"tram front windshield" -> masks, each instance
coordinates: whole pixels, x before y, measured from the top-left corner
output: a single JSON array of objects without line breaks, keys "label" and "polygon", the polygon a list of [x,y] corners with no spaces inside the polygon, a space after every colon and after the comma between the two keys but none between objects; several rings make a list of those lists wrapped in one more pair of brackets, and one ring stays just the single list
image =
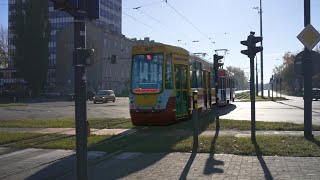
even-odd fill
[{"label": "tram front windshield", "polygon": [[134,55],[133,57],[132,70],[132,81],[131,86],[133,93],[143,94],[146,93],[158,93],[162,91],[162,80],[163,58],[163,54],[146,54],[142,55]]}]

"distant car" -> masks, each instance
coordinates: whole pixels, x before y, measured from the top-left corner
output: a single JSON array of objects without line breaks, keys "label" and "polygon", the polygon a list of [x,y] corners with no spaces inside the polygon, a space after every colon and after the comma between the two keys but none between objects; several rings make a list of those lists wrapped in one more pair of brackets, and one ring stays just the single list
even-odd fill
[{"label": "distant car", "polygon": [[[87,91],[87,100],[93,101],[93,97],[95,96],[95,92],[91,91]],[[68,94],[66,95],[66,99],[70,101],[74,101],[75,99],[75,94],[73,93]]]},{"label": "distant car", "polygon": [[60,93],[56,92],[44,92],[46,93],[42,93],[41,92],[40,97],[45,98],[50,98],[48,99],[53,98],[58,98],[62,95]]},{"label": "distant car", "polygon": [[312,91],[312,99],[315,99],[317,101],[319,98],[320,100],[320,88],[313,88]]},{"label": "distant car", "polygon": [[93,101],[93,97],[95,96],[95,92],[91,91],[87,91],[87,100]]},{"label": "distant car", "polygon": [[93,101],[95,105],[98,102],[107,103],[109,101],[115,102],[115,100],[116,98],[113,90],[99,90],[93,98]]}]

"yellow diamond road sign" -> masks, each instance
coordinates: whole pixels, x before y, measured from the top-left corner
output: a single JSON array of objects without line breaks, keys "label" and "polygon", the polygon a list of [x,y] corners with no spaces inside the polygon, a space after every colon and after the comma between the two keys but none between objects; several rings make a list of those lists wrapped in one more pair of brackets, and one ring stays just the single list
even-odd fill
[{"label": "yellow diamond road sign", "polygon": [[310,24],[306,26],[297,37],[300,41],[307,49],[312,50],[317,44],[320,40],[320,33]]}]

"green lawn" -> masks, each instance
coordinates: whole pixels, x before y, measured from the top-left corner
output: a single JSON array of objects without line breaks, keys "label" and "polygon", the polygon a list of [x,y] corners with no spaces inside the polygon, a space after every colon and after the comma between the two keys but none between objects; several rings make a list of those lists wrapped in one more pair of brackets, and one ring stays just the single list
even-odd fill
[{"label": "green lawn", "polygon": [[[8,146],[14,148],[21,148],[19,149],[28,148],[35,148],[56,149],[71,149],[75,150],[75,136],[71,135],[53,134],[38,134],[30,133],[10,132],[0,132],[0,145]],[[109,135],[105,135],[101,136],[92,135],[88,137],[88,148],[90,148],[95,145],[107,140],[113,137],[114,136]]]},{"label": "green lawn", "polygon": [[[218,136],[217,138],[214,137],[200,136],[199,141],[198,152],[203,153],[219,153],[243,155],[297,156],[320,156],[320,137],[316,137],[312,140],[307,140],[300,136],[261,135],[257,135],[257,144],[252,143],[249,137]],[[193,140],[192,135],[180,135],[171,133],[164,128],[162,129],[162,133],[158,133],[152,128],[145,130],[141,130],[137,133],[110,141],[106,143],[100,143],[111,139],[116,136],[95,136],[95,135],[88,137],[88,146],[89,150],[105,151],[109,153],[115,152],[121,150],[131,152],[192,152]],[[37,148],[60,149],[75,149],[75,136],[56,134],[45,135],[41,134],[22,133],[14,132],[0,132],[0,144],[3,145],[9,143],[13,143],[7,146],[14,148]]]},{"label": "green lawn", "polygon": [[[74,128],[75,126],[75,120],[72,118],[61,118],[57,119],[33,119],[11,120],[4,120],[0,121],[0,127],[6,127],[27,128]],[[116,129],[114,128],[124,129],[128,129],[133,127],[131,123],[130,119],[118,118],[120,119],[90,119],[88,120],[91,128],[104,129],[102,128]]]},{"label": "green lawn", "polygon": [[[250,92],[248,91],[246,92],[244,92],[236,94],[235,97],[236,99],[241,101],[244,102],[250,102]],[[265,95],[263,98],[260,96],[255,96],[255,101],[272,101],[272,97],[269,97]],[[276,97],[274,93],[274,97],[273,100],[276,101],[283,100],[287,100],[287,99],[283,97],[279,98],[281,97]]]},{"label": "green lawn", "polygon": [[5,107],[18,106],[27,106],[27,104],[25,103],[0,103],[0,107]]}]

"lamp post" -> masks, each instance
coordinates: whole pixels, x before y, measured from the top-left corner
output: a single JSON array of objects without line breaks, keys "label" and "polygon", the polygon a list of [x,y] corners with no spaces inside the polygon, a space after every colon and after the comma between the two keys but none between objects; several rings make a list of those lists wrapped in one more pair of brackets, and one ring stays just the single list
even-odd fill
[{"label": "lamp post", "polygon": [[[261,97],[264,97],[263,88],[263,51],[262,49],[260,53],[261,63]],[[255,7],[252,9],[258,9],[258,12],[260,15],[260,36],[263,37],[262,32],[262,0],[260,0],[260,5],[259,10],[258,7]],[[260,44],[261,42],[261,47],[263,47],[263,43],[261,40]]]}]

